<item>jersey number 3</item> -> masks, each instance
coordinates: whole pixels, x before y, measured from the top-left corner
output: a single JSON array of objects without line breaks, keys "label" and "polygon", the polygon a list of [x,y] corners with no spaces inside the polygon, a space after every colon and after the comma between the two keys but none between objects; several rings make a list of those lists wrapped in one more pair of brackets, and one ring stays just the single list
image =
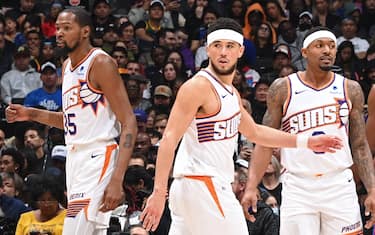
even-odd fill
[{"label": "jersey number 3", "polygon": [[64,114],[65,118],[64,128],[65,132],[65,135],[69,134],[72,135],[76,134],[77,130],[77,127],[75,123],[74,122],[74,118],[77,116],[73,113],[67,113],[69,114]]}]

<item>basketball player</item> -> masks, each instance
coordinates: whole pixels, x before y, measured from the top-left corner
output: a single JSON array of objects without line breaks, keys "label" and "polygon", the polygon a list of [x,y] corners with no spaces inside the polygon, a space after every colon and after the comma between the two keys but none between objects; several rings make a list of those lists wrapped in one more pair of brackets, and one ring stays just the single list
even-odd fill
[{"label": "basketball player", "polygon": [[248,234],[245,218],[240,205],[235,196],[231,187],[234,177],[233,153],[237,145],[238,130],[249,140],[268,146],[276,146],[293,147],[300,146],[308,147],[316,151],[327,151],[332,152],[341,147],[341,140],[335,137],[322,135],[313,137],[297,136],[256,124],[241,104],[239,93],[232,85],[237,61],[242,55],[244,51],[242,29],[236,21],[228,18],[221,18],[209,26],[207,40],[207,53],[210,60],[208,68],[199,72],[191,79],[186,82],[180,89],[159,147],[157,158],[156,175],[154,189],[141,216],[144,227],[148,230],[153,230],[157,228],[167,195],[167,181],[174,156],[175,147],[183,136],[176,158],[173,173],[174,180],[170,189],[169,198],[172,220],[169,234],[178,235],[234,234],[239,235]]},{"label": "basketball player", "polygon": [[[6,111],[6,115],[8,122],[31,120],[39,122],[65,130],[65,138],[68,149],[68,154],[66,164],[68,202],[67,215],[64,224],[63,234],[69,235],[76,234],[106,234],[111,211],[118,206],[124,195],[122,188],[123,179],[135,140],[136,130],[137,125],[125,89],[119,76],[115,62],[102,50],[92,47],[90,43],[91,23],[90,14],[79,8],[69,8],[60,13],[56,21],[57,35],[57,44],[59,48],[67,50],[69,56],[63,65],[63,112],[52,112],[11,104]],[[120,135],[119,145],[114,139]]]},{"label": "basketball player", "polygon": [[[375,180],[370,150],[366,138],[363,111],[364,98],[359,84],[355,81],[349,80],[329,70],[334,63],[337,49],[336,37],[329,29],[322,27],[312,28],[307,34],[303,43],[302,54],[307,61],[307,69],[277,80],[270,86],[267,104],[268,109],[263,120],[264,124],[290,133],[317,136],[321,134],[339,135],[343,140],[344,147],[334,153],[326,153],[304,149],[291,149],[285,148],[281,150],[281,162],[287,171],[284,176],[282,194],[280,234],[328,235],[335,234],[362,234],[362,225],[357,195],[352,172],[350,168],[354,161],[357,166],[360,177],[368,192],[368,197],[365,202],[367,216],[371,212],[371,217],[364,226],[369,229],[375,221]],[[242,202],[244,213],[251,206],[256,211],[256,197],[255,190],[262,177],[271,158],[273,150],[257,145],[253,152],[252,160],[249,170],[249,178]]]},{"label": "basketball player", "polygon": [[375,155],[375,131],[374,133],[375,127],[375,86],[372,86],[368,96],[368,116],[366,126],[367,139],[371,150],[373,155]]}]

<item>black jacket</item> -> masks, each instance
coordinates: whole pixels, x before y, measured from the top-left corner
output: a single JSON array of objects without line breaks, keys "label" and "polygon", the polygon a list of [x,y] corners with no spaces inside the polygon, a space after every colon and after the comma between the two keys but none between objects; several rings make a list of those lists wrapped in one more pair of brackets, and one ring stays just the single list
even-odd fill
[{"label": "black jacket", "polygon": [[258,201],[257,204],[257,212],[255,215],[256,221],[253,223],[247,220],[247,223],[249,234],[254,235],[278,235],[279,233],[279,217],[273,213],[272,209],[262,201]]}]

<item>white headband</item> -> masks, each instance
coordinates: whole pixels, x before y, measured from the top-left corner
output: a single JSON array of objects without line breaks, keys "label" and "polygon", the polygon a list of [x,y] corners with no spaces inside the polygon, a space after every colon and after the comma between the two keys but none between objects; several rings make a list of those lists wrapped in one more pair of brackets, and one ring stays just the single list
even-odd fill
[{"label": "white headband", "polygon": [[306,38],[303,43],[303,48],[307,48],[313,41],[319,38],[327,38],[331,39],[337,44],[336,40],[337,40],[335,35],[331,32],[327,30],[320,30],[322,31],[317,31],[313,33],[306,37]]},{"label": "white headband", "polygon": [[243,35],[233,30],[227,29],[218,29],[220,30],[216,30],[207,35],[207,45],[210,45],[212,42],[220,40],[231,40],[236,42],[240,44],[241,45],[243,45]]}]

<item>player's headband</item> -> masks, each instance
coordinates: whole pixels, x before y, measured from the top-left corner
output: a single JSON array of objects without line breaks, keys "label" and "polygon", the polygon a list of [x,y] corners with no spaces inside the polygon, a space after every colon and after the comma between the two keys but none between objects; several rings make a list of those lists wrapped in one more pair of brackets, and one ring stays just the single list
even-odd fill
[{"label": "player's headband", "polygon": [[218,29],[220,30],[216,30],[207,35],[207,45],[210,45],[212,42],[220,40],[231,40],[236,42],[240,44],[241,45],[243,45],[243,35],[233,30],[227,29]]},{"label": "player's headband", "polygon": [[327,38],[332,39],[337,45],[337,40],[335,35],[331,32],[327,30],[321,30],[313,33],[306,37],[306,38],[303,43],[303,48],[307,48],[314,40],[321,38]]}]

